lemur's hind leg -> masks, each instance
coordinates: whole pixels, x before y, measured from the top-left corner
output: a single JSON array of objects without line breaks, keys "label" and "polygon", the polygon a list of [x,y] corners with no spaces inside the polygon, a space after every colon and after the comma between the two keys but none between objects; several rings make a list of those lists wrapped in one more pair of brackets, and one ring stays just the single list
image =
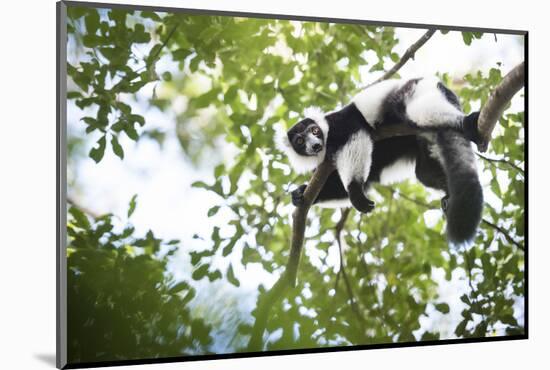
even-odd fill
[{"label": "lemur's hind leg", "polygon": [[359,211],[363,213],[369,213],[374,207],[374,202],[367,198],[363,190],[370,171],[372,150],[373,145],[370,136],[364,131],[359,131],[354,133],[347,143],[335,155],[335,164],[343,184],[349,195],[350,200],[353,206]]}]

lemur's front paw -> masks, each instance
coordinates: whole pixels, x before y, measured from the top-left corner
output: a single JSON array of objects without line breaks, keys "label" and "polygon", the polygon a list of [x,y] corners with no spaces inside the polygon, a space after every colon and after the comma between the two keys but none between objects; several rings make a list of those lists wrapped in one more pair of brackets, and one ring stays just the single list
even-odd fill
[{"label": "lemur's front paw", "polygon": [[293,205],[297,207],[303,205],[304,201],[304,192],[307,186],[306,184],[300,186],[295,190],[291,192],[292,201]]},{"label": "lemur's front paw", "polygon": [[374,209],[375,205],[375,203],[371,200],[365,197],[357,199],[354,200],[356,201],[352,202],[352,203],[354,207],[355,208],[360,212],[365,213],[365,214],[370,212]]}]

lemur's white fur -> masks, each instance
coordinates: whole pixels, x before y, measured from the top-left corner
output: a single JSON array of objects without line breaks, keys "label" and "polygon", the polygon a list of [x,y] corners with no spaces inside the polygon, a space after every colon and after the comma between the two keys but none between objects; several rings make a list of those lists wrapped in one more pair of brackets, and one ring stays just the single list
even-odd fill
[{"label": "lemur's white fur", "polygon": [[347,198],[328,200],[326,200],[316,203],[317,206],[324,208],[344,208],[351,207],[352,205],[350,200],[349,197],[345,197]]},{"label": "lemur's white fur", "polygon": [[342,182],[347,189],[352,180],[356,180],[362,184],[366,181],[370,171],[373,144],[369,135],[364,131],[358,131],[352,135],[346,143],[335,155],[335,164]]},{"label": "lemur's white fur", "polygon": [[403,159],[397,161],[386,167],[381,171],[380,176],[380,183],[383,185],[389,185],[400,182],[406,179],[414,177],[416,160],[412,159],[407,160]]},{"label": "lemur's white fur", "polygon": [[304,156],[296,153],[291,144],[286,133],[282,129],[276,130],[277,138],[276,142],[279,150],[287,154],[290,163],[296,172],[303,173],[314,170],[317,166],[321,164],[325,157],[326,153],[326,143],[329,130],[329,126],[326,120],[325,115],[319,108],[307,108],[305,111],[305,118],[309,118],[316,122],[323,134],[323,139],[324,143],[322,151],[315,156]]},{"label": "lemur's white fur", "polygon": [[462,121],[464,116],[462,112],[449,102],[437,86],[440,81],[435,78],[423,78],[415,85],[414,92],[406,106],[406,115],[420,127],[459,125]]},{"label": "lemur's white fur", "polygon": [[[406,115],[420,127],[431,127],[455,125],[459,125],[463,120],[464,114],[449,102],[437,85],[440,82],[438,78],[429,77],[420,79],[413,88],[411,95],[406,98]],[[385,80],[369,87],[357,94],[352,100],[367,122],[373,127],[380,120],[380,110],[387,96],[393,91],[401,87],[409,81],[407,78],[400,80]]]},{"label": "lemur's white fur", "polygon": [[404,83],[402,80],[386,80],[375,84],[365,89],[356,95],[352,100],[367,122],[373,127],[378,120],[381,106],[390,92],[399,87]]}]

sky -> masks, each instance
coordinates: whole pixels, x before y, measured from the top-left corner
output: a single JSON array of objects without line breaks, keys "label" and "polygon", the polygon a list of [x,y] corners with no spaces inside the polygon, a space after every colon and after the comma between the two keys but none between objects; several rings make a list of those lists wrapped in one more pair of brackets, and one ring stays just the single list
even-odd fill
[{"label": "sky", "polygon": [[[191,273],[188,250],[207,248],[207,242],[191,237],[195,234],[209,236],[214,225],[225,225],[230,216],[222,211],[210,219],[206,212],[210,207],[219,204],[219,199],[213,193],[191,187],[192,183],[199,180],[212,184],[214,163],[204,163],[199,170],[183,156],[181,147],[175,135],[167,135],[162,148],[152,140],[144,139],[135,143],[123,135],[121,143],[126,153],[123,162],[108,149],[104,158],[98,166],[92,159],[85,157],[77,161],[75,168],[69,168],[69,175],[75,174],[75,187],[68,190],[69,195],[77,200],[80,205],[99,214],[109,212],[119,215],[125,215],[132,194],[138,194],[138,204],[131,221],[140,235],[152,228],[156,236],[167,240],[180,239],[183,247],[175,256],[169,267],[176,279],[189,278]],[[480,40],[474,40],[471,46],[464,45],[460,32],[450,32],[444,35],[437,32],[399,72],[402,77],[432,76],[439,72],[447,72],[458,78],[473,70],[487,71],[501,62],[505,72],[523,60],[523,47],[514,35],[497,35],[487,34]],[[218,282],[211,286],[205,282],[197,283],[197,305],[202,305],[210,299],[213,288],[228,299],[239,298],[238,310],[245,314],[250,312],[255,306],[258,283],[271,286],[278,277],[265,272],[260,266],[250,265],[246,270],[240,265],[238,252],[232,255],[236,275],[242,285],[238,288]],[[434,269],[433,275],[439,283],[438,291],[442,301],[449,302],[451,313],[442,320],[443,315],[431,307],[428,316],[423,318],[420,332],[433,327],[450,328],[441,337],[452,337],[452,329],[461,318],[460,313],[464,307],[459,298],[468,288],[463,275],[457,270],[450,281],[445,281],[443,272]],[[158,127],[163,130],[172,130],[176,125],[176,115],[172,112],[163,113],[156,109],[149,109],[142,98],[141,103],[134,103],[132,109],[146,118],[148,128]],[[83,133],[83,126],[78,120],[86,114],[69,102],[68,107],[68,123],[70,132],[86,139],[86,154],[95,142]],[[398,28],[396,32],[400,41],[395,50],[401,56],[426,30]],[[219,353],[231,348],[226,333],[219,335],[215,348]],[[231,158],[234,148],[220,144],[220,158]],[[380,73],[369,74],[366,67],[362,72],[365,83],[376,80]],[[138,93],[143,97],[151,96],[153,87],[151,83]],[[329,251],[329,260],[338,265],[338,254],[336,249]],[[161,60],[159,70],[170,68],[169,63]],[[499,199],[488,194],[488,201],[498,205]],[[427,221],[439,218],[440,212],[427,216]],[[227,266],[228,260],[220,260],[215,263],[220,266]],[[366,51],[367,59],[376,57],[374,52]],[[488,183],[489,179],[485,173],[482,177],[482,183]],[[315,254],[308,246],[305,253]],[[222,227],[222,233],[231,231]]]}]

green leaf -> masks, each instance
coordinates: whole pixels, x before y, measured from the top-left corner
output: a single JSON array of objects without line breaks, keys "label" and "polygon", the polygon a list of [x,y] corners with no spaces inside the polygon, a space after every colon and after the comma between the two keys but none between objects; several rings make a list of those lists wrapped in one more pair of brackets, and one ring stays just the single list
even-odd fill
[{"label": "green leaf", "polygon": [[159,43],[153,46],[146,60],[147,65],[150,65],[156,62],[160,57],[160,51],[162,50],[163,46],[163,45]]},{"label": "green leaf", "polygon": [[172,79],[172,74],[170,72],[166,71],[167,72],[162,73],[162,79],[165,81],[171,81]]},{"label": "green leaf", "polygon": [[462,35],[464,43],[469,46],[471,44],[473,37],[473,36],[471,32],[462,32]]},{"label": "green leaf", "polygon": [[222,278],[222,274],[221,274],[220,270],[215,270],[214,272],[208,273],[208,278],[210,282],[212,282],[214,281]]},{"label": "green leaf", "polygon": [[435,305],[436,310],[440,311],[441,313],[445,314],[449,313],[450,309],[448,304],[444,303],[440,303]]},{"label": "green leaf", "polygon": [[67,93],[67,99],[73,99],[80,98],[82,97],[82,93],[77,91],[71,91]]},{"label": "green leaf", "polygon": [[192,279],[195,280],[199,280],[205,277],[208,272],[209,266],[208,264],[204,264],[200,266],[192,273]]},{"label": "green leaf", "polygon": [[205,182],[201,181],[196,181],[191,184],[191,187],[196,188],[203,188],[209,190],[211,189],[211,186],[207,185]]},{"label": "green leaf", "polygon": [[98,12],[95,10],[91,10],[85,18],[85,22],[86,30],[88,34],[95,34],[97,30],[99,27],[100,22],[100,18]]},{"label": "green leaf", "polygon": [[455,330],[455,335],[456,333],[457,337],[461,337],[464,336],[466,327],[468,323],[469,320],[462,320],[458,325]]},{"label": "green leaf", "polygon": [[118,139],[114,134],[111,139],[111,143],[113,151],[120,159],[123,159],[124,157],[124,152],[122,146],[119,144]]},{"label": "green leaf", "polygon": [[220,206],[215,206],[211,207],[208,211],[207,215],[209,216],[207,217],[211,217],[213,216],[217,213],[220,208]]},{"label": "green leaf", "polygon": [[233,285],[237,287],[241,286],[240,285],[240,281],[235,277],[232,265],[230,264],[226,274],[227,280]]},{"label": "green leaf", "polygon": [[89,155],[96,163],[100,162],[104,155],[106,144],[106,135],[103,135],[97,142],[97,146],[95,147],[90,150]]},{"label": "green leaf", "polygon": [[126,122],[124,123],[124,127],[123,129],[127,136],[131,139],[135,141],[136,141],[139,139],[139,135],[134,126],[133,122]]},{"label": "green leaf", "polygon": [[172,287],[169,289],[168,293],[171,294],[176,294],[182,291],[190,288],[189,284],[187,282],[183,281],[176,284]]},{"label": "green leaf", "polygon": [[198,97],[193,100],[194,107],[198,109],[200,108],[204,108],[217,101],[217,95],[219,94],[219,90],[215,88],[212,89],[206,93]]},{"label": "green leaf", "polygon": [[222,162],[222,164],[217,165],[214,170],[214,174],[215,178],[220,178],[223,174],[225,170],[225,166]]},{"label": "green leaf", "polygon": [[224,95],[224,102],[227,104],[231,103],[236,97],[237,95],[238,89],[238,85],[234,85],[230,86]]},{"label": "green leaf", "polygon": [[139,23],[137,23],[134,28],[134,32],[132,36],[133,40],[137,43],[148,43],[151,39],[151,38],[150,34],[146,32],[143,24]]},{"label": "green leaf", "polygon": [[145,119],[143,116],[135,114],[132,114],[128,115],[128,120],[131,122],[138,122],[142,127],[145,123]]},{"label": "green leaf", "polygon": [[129,207],[127,213],[127,217],[130,218],[134,212],[136,208],[136,206],[137,194],[134,194],[131,199],[129,203]]},{"label": "green leaf", "polygon": [[158,22],[162,20],[160,16],[156,13],[152,11],[141,11],[141,16],[144,18],[150,19],[154,21]]},{"label": "green leaf", "polygon": [[183,49],[178,49],[172,52],[172,57],[174,61],[182,61],[186,59],[191,53],[192,55],[192,50],[188,49],[184,49],[182,48]]},{"label": "green leaf", "polygon": [[90,223],[87,216],[81,210],[74,206],[69,207],[69,212],[74,219],[77,226],[87,230],[91,228]]}]

